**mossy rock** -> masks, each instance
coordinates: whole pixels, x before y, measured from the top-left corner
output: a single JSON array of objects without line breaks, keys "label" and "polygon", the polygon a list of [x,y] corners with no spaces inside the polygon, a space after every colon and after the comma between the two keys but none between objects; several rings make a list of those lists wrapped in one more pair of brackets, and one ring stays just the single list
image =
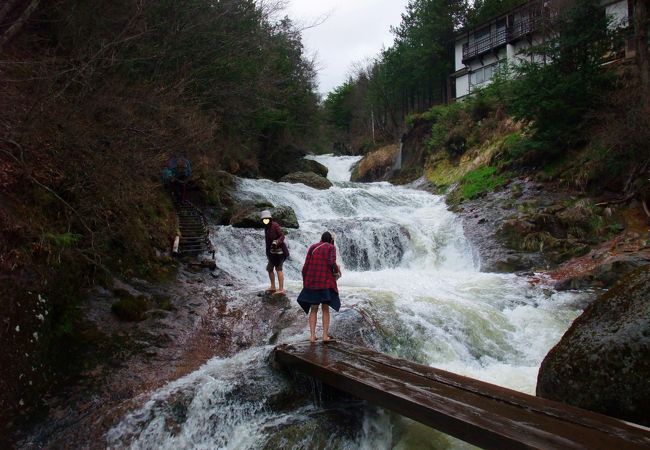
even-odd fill
[{"label": "mossy rock", "polygon": [[[265,227],[261,220],[261,209],[257,208],[252,208],[251,205],[247,205],[241,210],[234,213],[230,220],[230,225],[236,228],[251,228],[262,229]],[[299,223],[296,214],[290,206],[280,205],[274,208],[268,208],[274,220],[284,227],[289,228],[299,228]]]},{"label": "mossy rock", "polygon": [[145,314],[150,306],[149,300],[144,296],[139,296],[135,297],[129,294],[122,297],[111,306],[112,312],[118,316],[121,320],[128,321],[141,321],[146,318]]},{"label": "mossy rock", "polygon": [[650,427],[650,336],[650,265],[645,265],[619,281],[613,288],[590,304],[545,358],[540,368],[537,386],[537,395],[644,425]]},{"label": "mossy rock", "polygon": [[355,168],[351,176],[351,181],[358,182],[371,182],[385,180],[391,176],[399,148],[397,145],[389,145],[368,153],[363,158]]},{"label": "mossy rock", "polygon": [[334,185],[327,179],[313,172],[295,172],[285,176],[280,179],[281,182],[294,183],[301,183],[316,189],[324,190],[328,189]]},{"label": "mossy rock", "polygon": [[326,178],[329,172],[328,168],[324,165],[316,161],[309,159],[304,159],[302,165],[301,171],[306,172],[313,172],[321,176]]}]

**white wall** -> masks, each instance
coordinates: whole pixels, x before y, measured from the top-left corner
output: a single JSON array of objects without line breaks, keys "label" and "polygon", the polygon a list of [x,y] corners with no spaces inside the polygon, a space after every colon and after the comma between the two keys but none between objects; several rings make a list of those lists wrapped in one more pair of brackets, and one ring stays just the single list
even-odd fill
[{"label": "white wall", "polygon": [[455,85],[456,89],[456,98],[460,98],[469,94],[469,76],[470,75],[466,74],[462,76],[455,79],[456,83]]},{"label": "white wall", "polygon": [[462,61],[462,49],[463,45],[467,42],[467,37],[465,37],[460,39],[456,40],[455,51],[455,71],[461,70],[464,66],[464,65]]}]

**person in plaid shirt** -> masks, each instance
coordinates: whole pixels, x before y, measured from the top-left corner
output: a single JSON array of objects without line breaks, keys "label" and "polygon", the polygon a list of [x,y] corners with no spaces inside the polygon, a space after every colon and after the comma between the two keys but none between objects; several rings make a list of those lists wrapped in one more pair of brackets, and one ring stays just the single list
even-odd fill
[{"label": "person in plaid shirt", "polygon": [[340,268],[336,261],[336,249],[334,245],[334,238],[332,234],[326,231],[321,237],[321,241],[310,246],[302,269],[303,283],[303,288],[297,300],[300,305],[308,316],[308,320],[310,331],[310,341],[315,343],[316,337],[315,333],[317,320],[318,304],[322,304],[323,341],[331,340],[328,334],[330,320],[329,307],[334,308],[338,313],[340,306],[340,300],[337,285],[337,280],[340,276]]}]

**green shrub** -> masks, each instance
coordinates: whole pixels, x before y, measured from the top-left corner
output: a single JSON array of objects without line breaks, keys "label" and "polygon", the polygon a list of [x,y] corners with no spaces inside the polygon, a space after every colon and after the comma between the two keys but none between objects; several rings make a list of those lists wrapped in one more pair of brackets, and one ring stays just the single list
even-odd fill
[{"label": "green shrub", "polygon": [[609,47],[608,21],[597,0],[577,0],[574,6],[561,13],[554,19],[558,34],[544,44],[531,48],[530,53],[538,57],[536,61],[522,61],[514,70],[517,76],[510,82],[510,91],[507,96],[508,110],[516,119],[531,123],[532,137],[516,148],[519,159],[536,164],[550,161],[565,150],[578,145],[587,137],[584,131],[589,113],[597,110],[603,94],[610,86],[610,75],[602,66],[602,57]]}]

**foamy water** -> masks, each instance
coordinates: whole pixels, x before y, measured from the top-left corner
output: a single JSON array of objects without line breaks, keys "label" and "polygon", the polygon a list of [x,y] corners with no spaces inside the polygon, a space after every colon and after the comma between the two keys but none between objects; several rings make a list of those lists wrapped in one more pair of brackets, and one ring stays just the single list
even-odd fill
[{"label": "foamy water", "polygon": [[[532,284],[517,275],[480,273],[477,256],[464,235],[459,218],[447,210],[443,197],[386,183],[358,184],[349,182],[351,168],[359,157],[312,156],[311,158],[327,166],[334,187],[320,191],[303,185],[244,179],[238,180],[237,198],[244,201],[263,197],[275,205],[292,206],[300,222],[299,230],[287,230],[287,241],[293,258],[284,264],[289,297],[295,299],[301,287],[300,271],[308,246],[317,241],[324,230],[336,231],[338,252],[343,271],[339,284],[343,312],[352,307],[381,327],[380,338],[374,343],[381,351],[527,393],[534,393],[537,372],[542,360],[579,313],[580,293],[560,293]],[[273,392],[290,389],[290,382],[268,368],[266,360],[271,347],[259,347],[225,360],[215,359],[196,372],[153,394],[150,402],[128,416],[108,436],[110,446],[140,448],[263,448],[279,430],[285,430],[318,415],[318,407],[308,402],[293,412],[270,410],[266,401]],[[438,448],[463,448],[468,445],[381,410],[368,409],[356,435],[336,438],[328,448],[415,448],[424,438],[438,442]],[[220,268],[253,288],[263,288],[268,283],[262,230],[215,227],[212,236],[215,241]],[[169,426],[172,398],[182,397],[185,415],[177,429]],[[259,390],[247,385],[248,373],[264,371]],[[287,448],[310,448],[308,437],[287,442]],[[282,336],[285,341],[306,339],[306,332],[292,336]],[[257,391],[258,401],[247,400],[247,390]]]}]

